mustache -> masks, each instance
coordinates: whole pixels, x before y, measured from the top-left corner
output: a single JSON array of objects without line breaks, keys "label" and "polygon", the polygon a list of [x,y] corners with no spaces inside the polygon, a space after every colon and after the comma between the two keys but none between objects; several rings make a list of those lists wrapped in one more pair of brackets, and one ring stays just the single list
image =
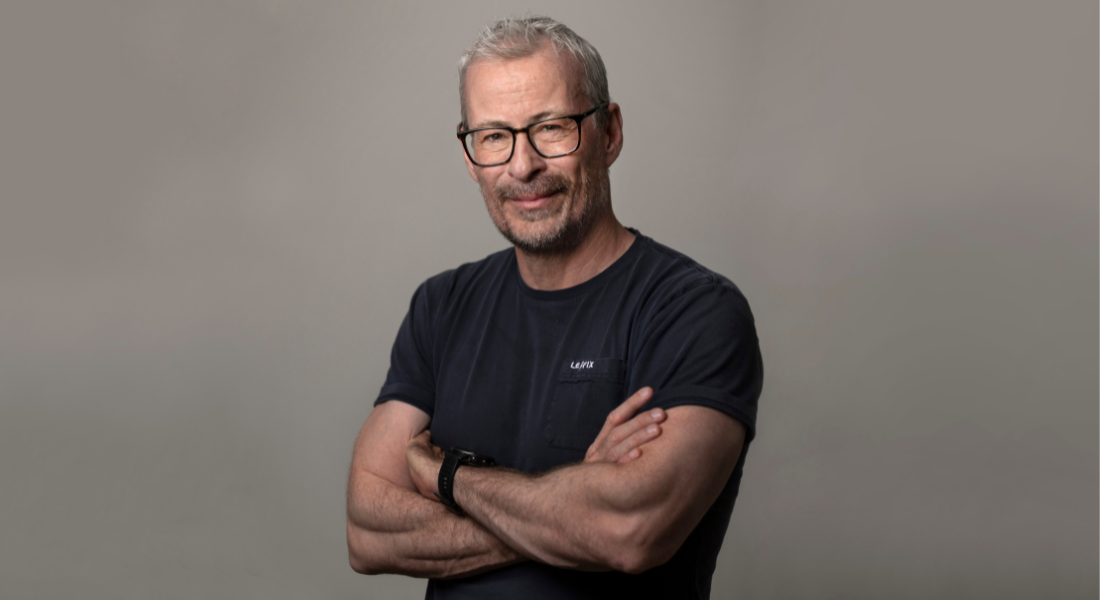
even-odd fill
[{"label": "mustache", "polygon": [[495,195],[501,202],[524,196],[546,196],[568,192],[570,188],[569,180],[563,176],[554,174],[547,174],[527,183],[509,183],[499,182],[494,188]]}]

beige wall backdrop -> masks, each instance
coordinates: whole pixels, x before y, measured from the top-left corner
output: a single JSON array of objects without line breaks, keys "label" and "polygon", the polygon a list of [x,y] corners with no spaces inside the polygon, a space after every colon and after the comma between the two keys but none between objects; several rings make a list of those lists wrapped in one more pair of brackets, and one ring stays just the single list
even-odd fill
[{"label": "beige wall backdrop", "polygon": [[1097,598],[1098,584],[1098,5],[1090,0],[551,2],[329,2],[180,0],[175,2],[4,2],[0,25],[0,595],[6,598],[420,598],[424,582],[395,576],[366,578],[348,569],[344,541],[344,485],[351,444],[385,376],[392,341],[415,286],[430,275],[505,247],[465,171],[453,130],[458,118],[455,60],[483,23],[529,10],[561,19],[600,48],[625,119],[625,150],[612,171],[613,202],[622,221],[735,280],[754,308],[767,371],[756,439],[714,579],[714,598]]}]

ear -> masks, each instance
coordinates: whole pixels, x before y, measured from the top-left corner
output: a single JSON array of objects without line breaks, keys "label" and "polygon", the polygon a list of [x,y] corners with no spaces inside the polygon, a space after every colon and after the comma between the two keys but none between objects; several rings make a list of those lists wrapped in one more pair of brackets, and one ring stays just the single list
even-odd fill
[{"label": "ear", "polygon": [[[471,162],[464,148],[463,147],[462,154],[469,174],[476,184],[478,181],[475,169],[475,165]],[[461,129],[462,124],[460,123],[456,126],[456,131]],[[463,140],[459,140],[461,145]]]},{"label": "ear", "polygon": [[617,159],[622,149],[623,141],[623,121],[620,106],[616,103],[610,103],[607,108],[608,116],[605,126],[606,142],[605,150],[606,154],[605,166],[610,167]]}]

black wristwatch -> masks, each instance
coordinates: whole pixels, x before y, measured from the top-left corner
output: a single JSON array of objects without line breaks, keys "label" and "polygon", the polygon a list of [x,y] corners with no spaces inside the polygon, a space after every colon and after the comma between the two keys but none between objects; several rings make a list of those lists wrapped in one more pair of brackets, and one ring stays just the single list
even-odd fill
[{"label": "black wristwatch", "polygon": [[493,458],[476,454],[463,449],[453,447],[445,452],[444,459],[438,477],[438,491],[436,495],[444,506],[462,517],[465,513],[455,502],[453,495],[453,485],[455,472],[460,465],[467,465],[479,467],[490,467],[496,464]]}]

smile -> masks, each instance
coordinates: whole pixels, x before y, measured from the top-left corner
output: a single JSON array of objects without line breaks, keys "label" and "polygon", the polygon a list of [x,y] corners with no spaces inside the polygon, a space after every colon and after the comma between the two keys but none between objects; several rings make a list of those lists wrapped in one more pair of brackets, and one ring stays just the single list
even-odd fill
[{"label": "smile", "polygon": [[551,201],[555,194],[547,195],[531,195],[521,196],[508,200],[521,210],[535,210],[546,207]]}]

